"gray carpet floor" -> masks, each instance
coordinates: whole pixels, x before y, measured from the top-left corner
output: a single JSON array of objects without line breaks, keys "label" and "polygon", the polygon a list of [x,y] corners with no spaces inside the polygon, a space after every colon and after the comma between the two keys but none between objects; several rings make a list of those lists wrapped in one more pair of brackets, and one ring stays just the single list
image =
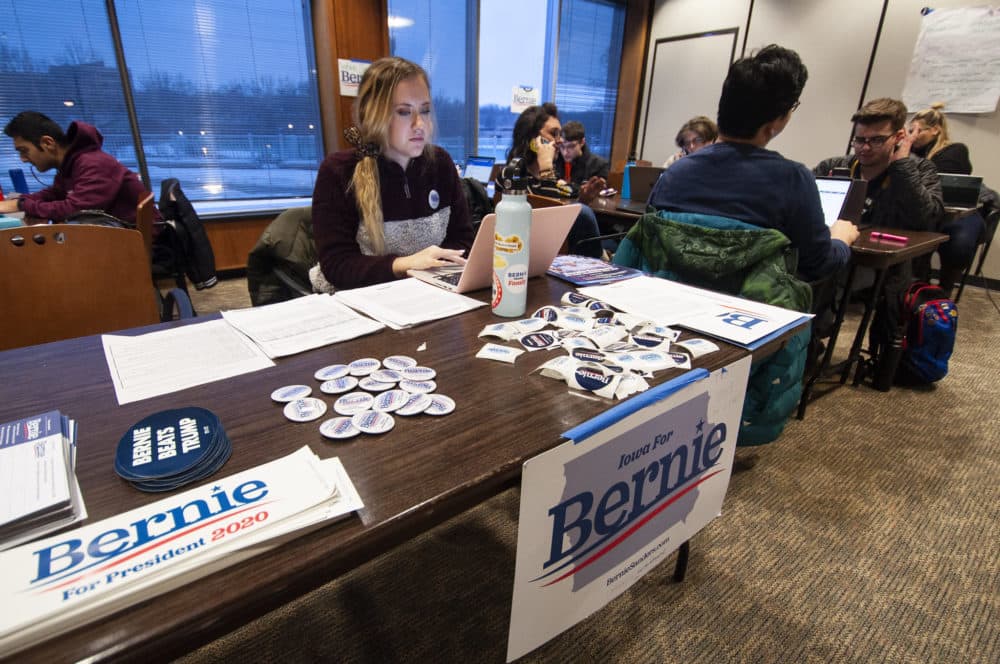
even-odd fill
[{"label": "gray carpet floor", "polygon": [[[848,386],[831,392],[812,404],[804,421],[791,421],[780,440],[766,447],[737,451],[737,459],[754,465],[733,475],[722,515],[695,537],[686,581],[672,582],[673,556],[604,609],[521,660],[525,662],[1000,662],[1000,359],[1000,315],[981,289],[971,288],[960,302],[959,338],[947,378],[929,389],[895,388],[888,393]],[[514,488],[306,596],[190,654],[184,662],[503,662],[505,656],[516,540],[518,491]],[[222,284],[236,299],[247,292],[239,280]],[[836,350],[839,358],[845,353],[853,316]]]}]

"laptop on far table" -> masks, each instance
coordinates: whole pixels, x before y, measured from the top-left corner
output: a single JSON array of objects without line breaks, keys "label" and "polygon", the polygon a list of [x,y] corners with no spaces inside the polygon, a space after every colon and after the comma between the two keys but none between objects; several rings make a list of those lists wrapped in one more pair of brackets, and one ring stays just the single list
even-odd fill
[{"label": "laptop on far table", "polygon": [[[408,270],[409,276],[453,292],[464,293],[492,286],[493,270],[493,258],[496,215],[491,213],[484,216],[464,266],[446,266],[421,270]],[[546,272],[563,243],[581,208],[578,203],[543,208],[533,209],[529,245],[528,277],[536,277]]]},{"label": "laptop on far table", "polygon": [[463,177],[468,178],[472,178],[484,184],[489,182],[495,161],[495,157],[475,156],[468,156],[466,162]]},{"label": "laptop on far table", "polygon": [[824,214],[826,224],[829,228],[839,219],[850,221],[859,227],[863,227],[861,220],[864,208],[867,184],[864,180],[856,179],[817,176],[816,181]]},{"label": "laptop on far table", "polygon": [[628,169],[630,199],[620,199],[618,209],[641,214],[646,213],[646,207],[650,194],[658,179],[665,169],[661,167],[643,166],[633,166]]},{"label": "laptop on far table", "polygon": [[946,173],[939,173],[942,190],[943,202],[946,207],[963,208],[977,208],[979,195],[982,184],[982,177],[969,175]]}]

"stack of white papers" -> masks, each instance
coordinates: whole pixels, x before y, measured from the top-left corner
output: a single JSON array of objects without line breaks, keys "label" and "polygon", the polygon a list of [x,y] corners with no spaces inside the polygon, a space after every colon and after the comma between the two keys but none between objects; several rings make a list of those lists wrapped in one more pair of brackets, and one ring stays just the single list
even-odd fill
[{"label": "stack of white papers", "polygon": [[58,530],[85,519],[87,515],[75,473],[76,423],[57,411],[51,411],[43,414],[0,425],[0,550],[7,549]]},{"label": "stack of white papers", "polygon": [[280,544],[298,533],[364,507],[338,459],[321,460],[305,446],[289,456],[170,497],[64,534],[0,553],[0,596],[7,599],[0,607],[0,651],[8,656],[33,644],[188,583]]},{"label": "stack of white papers", "polygon": [[480,301],[442,289],[413,278],[399,280],[356,289],[337,291],[334,297],[348,306],[382,322],[394,329],[402,329],[426,322],[456,315],[486,305]]},{"label": "stack of white papers", "polygon": [[358,314],[326,294],[316,294],[270,305],[239,310],[222,312],[224,319],[251,339],[271,358],[286,356],[371,333],[382,329],[384,325]]},{"label": "stack of white papers", "polygon": [[273,366],[273,362],[249,339],[222,319],[168,329],[136,336],[103,335],[102,340],[106,359],[119,404],[125,404]]},{"label": "stack of white papers", "polygon": [[582,288],[578,291],[587,296],[607,303],[616,308],[666,326],[680,325],[750,349],[756,348],[774,335],[801,324],[813,316],[803,313],[686,285],[670,280],[647,276],[639,277],[611,284]]}]

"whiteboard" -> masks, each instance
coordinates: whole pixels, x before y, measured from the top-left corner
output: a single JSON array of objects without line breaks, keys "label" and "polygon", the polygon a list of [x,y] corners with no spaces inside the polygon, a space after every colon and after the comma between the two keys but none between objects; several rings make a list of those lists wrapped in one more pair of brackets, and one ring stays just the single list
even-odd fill
[{"label": "whiteboard", "polygon": [[714,120],[717,115],[719,96],[729,67],[735,56],[738,28],[730,28],[688,35],[659,39],[655,42],[642,132],[637,151],[639,158],[650,161],[655,165],[660,165],[679,149],[673,141],[681,126],[694,116],[704,115]]}]

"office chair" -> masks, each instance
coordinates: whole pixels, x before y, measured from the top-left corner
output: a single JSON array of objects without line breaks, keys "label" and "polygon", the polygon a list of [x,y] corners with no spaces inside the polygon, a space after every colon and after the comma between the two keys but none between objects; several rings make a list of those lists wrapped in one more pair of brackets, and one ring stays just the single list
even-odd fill
[{"label": "office chair", "polygon": [[311,217],[311,206],[286,209],[269,224],[247,257],[247,284],[252,304],[256,306],[284,301],[313,293],[308,271],[318,260],[312,232]]},{"label": "office chair", "polygon": [[160,318],[142,234],[134,230],[92,225],[61,224],[28,226],[0,231],[0,298],[4,305],[4,315],[0,317],[0,350],[158,323]]}]

